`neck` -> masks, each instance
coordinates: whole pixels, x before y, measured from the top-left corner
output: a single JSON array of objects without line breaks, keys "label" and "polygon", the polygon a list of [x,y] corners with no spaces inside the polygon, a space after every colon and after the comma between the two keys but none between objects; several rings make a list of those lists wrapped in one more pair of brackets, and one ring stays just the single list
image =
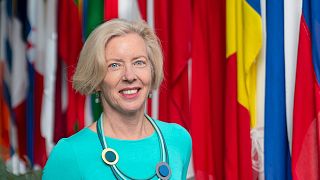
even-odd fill
[{"label": "neck", "polygon": [[149,121],[146,118],[143,111],[136,112],[131,114],[125,114],[112,111],[104,111],[103,116],[103,128],[106,136],[108,136],[114,138],[130,140],[134,140],[143,138],[148,136],[152,134],[153,132],[153,128]]}]

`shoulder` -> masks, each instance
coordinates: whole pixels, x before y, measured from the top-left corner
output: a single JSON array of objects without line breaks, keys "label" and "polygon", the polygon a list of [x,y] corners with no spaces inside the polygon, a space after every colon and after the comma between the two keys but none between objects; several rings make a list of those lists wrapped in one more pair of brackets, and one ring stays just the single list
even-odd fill
[{"label": "shoulder", "polygon": [[185,128],[178,124],[174,123],[169,123],[158,120],[155,120],[156,123],[159,127],[162,132],[164,137],[166,140],[167,141],[171,142],[185,150],[189,150],[191,151],[192,144],[192,140],[190,135],[188,131]]},{"label": "shoulder", "polygon": [[82,130],[67,138],[63,138],[59,140],[59,141],[53,149],[50,155],[51,156],[62,156],[66,159],[70,158],[71,157],[76,157],[78,150],[76,153],[76,150],[80,147],[82,147],[81,150],[86,150],[85,146],[86,147],[90,147],[88,146],[91,145],[93,141],[91,140],[96,140],[96,138],[91,135],[88,129],[82,129]]},{"label": "shoulder", "polygon": [[74,156],[71,154],[75,153],[72,151],[74,151],[70,143],[67,138],[62,138],[64,139],[60,139],[58,143],[55,146],[51,152],[49,156],[49,159],[47,163],[51,160],[52,161],[68,160],[68,158],[72,158]]},{"label": "shoulder", "polygon": [[171,123],[165,122],[159,120],[155,120],[156,123],[164,134],[169,134],[174,137],[177,137],[182,138],[186,140],[191,141],[191,137],[189,133],[185,128],[180,125],[175,123]]},{"label": "shoulder", "polygon": [[43,179],[63,179],[67,177],[71,179],[78,179],[79,177],[80,172],[78,160],[76,150],[77,145],[81,143],[81,137],[83,141],[84,134],[83,130],[82,130],[77,133],[71,137],[67,138],[60,139],[51,152],[44,168],[43,175]]},{"label": "shoulder", "polygon": [[74,155],[74,151],[68,140],[64,138],[59,141],[50,154],[49,158],[45,166],[43,171],[43,175],[42,179],[48,180],[53,179],[64,179],[65,177],[76,178],[77,178],[78,166],[76,159]]},{"label": "shoulder", "polygon": [[191,137],[189,133],[185,128],[178,124],[174,123],[169,123],[157,120],[156,121],[156,122],[162,132],[163,135],[166,142],[167,148],[168,146],[169,154],[173,156],[171,157],[176,157],[171,161],[178,163],[178,159],[181,159],[182,164],[187,168],[189,163],[192,150],[192,141]]}]

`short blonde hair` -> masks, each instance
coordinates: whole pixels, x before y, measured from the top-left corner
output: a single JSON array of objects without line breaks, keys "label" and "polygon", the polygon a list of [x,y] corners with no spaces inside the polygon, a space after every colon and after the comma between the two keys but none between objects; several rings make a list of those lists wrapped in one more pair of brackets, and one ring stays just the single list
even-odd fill
[{"label": "short blonde hair", "polygon": [[96,91],[96,90],[99,85],[103,80],[106,74],[106,70],[105,49],[108,42],[113,38],[118,36],[122,36],[131,33],[136,33],[144,39],[146,46],[148,58],[150,60],[152,67],[152,89],[157,89],[160,85],[162,81],[163,77],[163,57],[159,39],[155,34],[153,30],[143,21],[139,21],[133,22],[125,20],[119,19],[113,19],[102,24],[95,29],[90,35],[86,41],[81,51],[78,63],[75,72],[73,76],[73,88],[78,92],[82,94],[88,95]]}]

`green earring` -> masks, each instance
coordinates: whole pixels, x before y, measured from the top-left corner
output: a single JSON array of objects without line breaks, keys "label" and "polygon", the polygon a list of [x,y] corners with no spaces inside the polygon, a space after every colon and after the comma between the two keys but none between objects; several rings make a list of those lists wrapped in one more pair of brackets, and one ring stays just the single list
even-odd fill
[{"label": "green earring", "polygon": [[95,93],[95,97],[96,95],[95,99],[95,103],[98,103],[96,104],[100,103],[100,92],[99,91]]}]

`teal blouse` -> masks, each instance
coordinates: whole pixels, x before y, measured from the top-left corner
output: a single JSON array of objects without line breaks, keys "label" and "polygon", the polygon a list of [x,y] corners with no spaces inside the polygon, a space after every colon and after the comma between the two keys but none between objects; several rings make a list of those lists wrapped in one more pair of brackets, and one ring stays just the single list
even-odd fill
[{"label": "teal blouse", "polygon": [[[69,138],[64,138],[59,141],[52,151],[46,164],[43,173],[43,180],[70,179],[115,179],[115,178],[109,166],[103,162],[101,156],[102,148],[97,133],[96,133],[88,128],[85,128]],[[157,163],[160,162],[160,150],[159,141],[155,130],[153,134],[145,138],[137,140],[123,140],[106,137],[108,147],[115,149],[119,155],[119,160],[117,164],[118,168],[127,175],[135,179],[144,179],[152,176],[155,172]],[[172,171],[172,175],[170,179],[175,180],[181,180],[186,179],[187,171],[190,159],[192,144],[190,135],[184,128],[177,124],[161,122],[163,121],[156,120],[156,122],[163,134],[168,151],[169,159],[169,164]]]}]

